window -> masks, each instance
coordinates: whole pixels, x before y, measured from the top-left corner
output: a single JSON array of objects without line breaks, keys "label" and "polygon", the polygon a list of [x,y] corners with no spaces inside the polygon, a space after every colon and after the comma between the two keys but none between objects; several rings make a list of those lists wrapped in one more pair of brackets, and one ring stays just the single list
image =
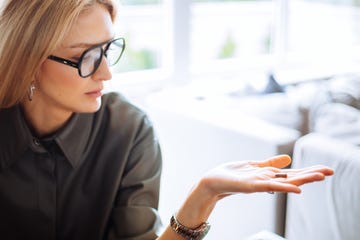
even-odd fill
[{"label": "window", "polygon": [[324,1],[289,1],[289,8],[288,45],[288,51],[291,52],[305,54],[312,57],[316,56],[318,57],[331,58],[352,52],[354,48],[360,44],[360,9],[350,4],[353,1],[328,0]]},{"label": "window", "polygon": [[191,10],[192,14],[191,27],[191,60],[192,64],[195,69],[199,67],[204,63],[222,59],[236,58],[241,61],[257,56],[270,54],[271,43],[272,39],[272,22],[274,6],[272,1],[256,0],[234,0],[230,1],[222,0],[193,0]]},{"label": "window", "polygon": [[279,68],[297,71],[297,82],[301,78],[314,78],[328,76],[338,73],[345,72],[353,72],[358,70],[360,39],[360,10],[358,1],[348,0],[289,0],[283,2],[283,21],[287,23],[282,26],[283,35],[280,35],[278,49],[277,49],[281,56],[279,60]]},{"label": "window", "polygon": [[119,11],[119,32],[127,39],[127,47],[123,60],[116,70],[122,72],[137,72],[141,70],[165,70],[169,72],[172,80],[188,82],[191,77],[216,71],[221,72],[240,72],[244,70],[255,71],[267,71],[271,69],[294,69],[321,68],[334,71],[343,71],[349,63],[358,61],[360,54],[360,1],[354,0],[122,0],[122,5]]},{"label": "window", "polygon": [[163,65],[162,48],[164,32],[163,28],[164,14],[161,1],[157,0],[122,0],[120,6],[118,14],[118,24],[116,27],[119,35],[124,36],[126,40],[126,50],[122,59],[114,71],[117,72],[123,72],[143,70],[159,68]]}]

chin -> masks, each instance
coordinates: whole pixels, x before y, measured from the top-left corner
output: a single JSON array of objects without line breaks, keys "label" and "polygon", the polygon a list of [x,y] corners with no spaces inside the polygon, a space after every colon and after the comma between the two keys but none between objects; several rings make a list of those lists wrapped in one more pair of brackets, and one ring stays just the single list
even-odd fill
[{"label": "chin", "polygon": [[101,102],[101,97],[100,97],[96,99],[96,103],[93,107],[93,110],[90,112],[96,112],[100,109],[102,101]]},{"label": "chin", "polygon": [[82,106],[84,107],[78,112],[87,113],[94,113],[98,111],[100,109],[101,105],[101,98],[97,98],[95,102],[94,101],[90,103],[86,106]]}]

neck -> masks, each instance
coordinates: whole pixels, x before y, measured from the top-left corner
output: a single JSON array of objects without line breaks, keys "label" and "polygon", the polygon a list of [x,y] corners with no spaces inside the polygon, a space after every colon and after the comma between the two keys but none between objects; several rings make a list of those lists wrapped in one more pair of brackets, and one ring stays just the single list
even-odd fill
[{"label": "neck", "polygon": [[59,129],[68,121],[72,114],[72,112],[68,111],[64,111],[63,109],[57,108],[50,108],[44,105],[40,102],[36,102],[34,101],[30,102],[26,100],[21,104],[24,112],[25,118],[28,123],[38,137],[45,136],[55,132]]}]

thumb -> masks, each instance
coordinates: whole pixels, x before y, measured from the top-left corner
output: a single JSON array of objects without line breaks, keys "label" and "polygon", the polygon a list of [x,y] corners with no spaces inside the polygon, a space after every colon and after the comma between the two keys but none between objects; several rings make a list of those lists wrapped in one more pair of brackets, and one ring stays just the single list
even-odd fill
[{"label": "thumb", "polygon": [[253,165],[260,167],[270,167],[283,168],[287,166],[291,163],[291,157],[287,155],[276,155],[278,156],[274,156],[263,161],[254,162]]}]

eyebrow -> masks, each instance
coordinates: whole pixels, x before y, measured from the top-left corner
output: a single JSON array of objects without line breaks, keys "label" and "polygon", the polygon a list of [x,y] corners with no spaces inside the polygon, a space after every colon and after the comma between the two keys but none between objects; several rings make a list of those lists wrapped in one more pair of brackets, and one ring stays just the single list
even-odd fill
[{"label": "eyebrow", "polygon": [[78,43],[72,44],[68,46],[65,47],[72,48],[89,48],[91,47],[103,45],[114,39],[114,37],[113,37],[108,40],[103,42],[97,43],[93,44],[95,43]]}]

